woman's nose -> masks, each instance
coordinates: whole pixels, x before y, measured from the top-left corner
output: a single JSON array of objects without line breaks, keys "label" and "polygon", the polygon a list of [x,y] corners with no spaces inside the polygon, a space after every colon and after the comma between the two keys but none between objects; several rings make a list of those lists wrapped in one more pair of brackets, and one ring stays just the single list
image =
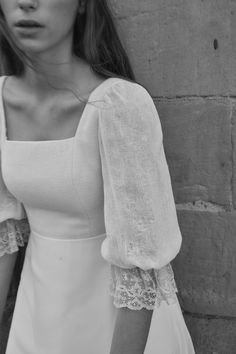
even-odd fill
[{"label": "woman's nose", "polygon": [[19,8],[25,11],[33,11],[37,8],[38,4],[38,0],[18,0],[18,4]]}]

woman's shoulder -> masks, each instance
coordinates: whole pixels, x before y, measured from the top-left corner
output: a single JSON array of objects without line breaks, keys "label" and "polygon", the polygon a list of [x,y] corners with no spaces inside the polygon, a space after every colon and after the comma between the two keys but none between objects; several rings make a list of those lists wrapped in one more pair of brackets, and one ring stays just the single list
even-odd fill
[{"label": "woman's shoulder", "polygon": [[102,101],[105,103],[100,111],[100,127],[108,127],[109,134],[112,134],[112,130],[123,134],[127,137],[129,137],[130,133],[135,131],[144,133],[150,131],[151,129],[158,130],[158,134],[160,134],[160,127],[159,117],[153,99],[147,90],[141,85],[135,82],[117,78],[117,79],[110,80],[110,84],[107,88]]},{"label": "woman's shoulder", "polygon": [[113,107],[116,106],[121,108],[123,106],[131,106],[135,105],[136,107],[143,104],[149,104],[152,102],[152,98],[150,94],[146,88],[140,84],[134,81],[129,81],[131,80],[116,77],[112,77],[107,79],[101,84],[101,89],[102,87],[101,93],[105,102]]}]

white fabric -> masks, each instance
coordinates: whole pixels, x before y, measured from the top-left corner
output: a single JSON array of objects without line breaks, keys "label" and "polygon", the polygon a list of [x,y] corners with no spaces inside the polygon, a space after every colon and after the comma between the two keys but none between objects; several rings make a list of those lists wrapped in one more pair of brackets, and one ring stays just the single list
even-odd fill
[{"label": "white fabric", "polygon": [[[4,197],[10,193],[17,206],[21,208],[22,217],[25,211],[30,225],[30,235],[9,338],[7,354],[50,354],[79,353],[88,354],[97,353],[108,354],[117,309],[112,304],[108,288],[110,265],[115,269],[120,270],[115,261],[107,262],[102,256],[101,251],[106,239],[114,240],[114,235],[107,235],[107,212],[104,219],[104,209],[108,198],[103,196],[108,180],[104,176],[105,159],[101,152],[98,134],[101,127],[101,112],[108,106],[106,101],[116,84],[127,93],[126,84],[134,89],[139,86],[120,79],[109,79],[94,90],[90,97],[92,103],[87,104],[80,120],[75,136],[67,139],[38,141],[8,141],[3,104],[0,108],[1,112],[1,162],[2,180],[5,186],[2,190]],[[165,297],[154,309],[161,315],[154,316],[148,341],[154,342],[144,354],[164,353],[161,348],[167,347],[165,354],[194,354],[190,337],[181,312],[177,316],[178,301],[175,295],[175,300],[166,307]],[[131,267],[131,258],[127,258],[128,263],[125,269],[133,280],[132,293],[143,279],[143,286],[148,286],[150,270],[140,269],[140,277],[137,277],[136,264]],[[165,254],[172,258],[178,249],[172,247],[175,243],[170,239],[177,240],[176,245],[180,246],[180,238],[175,216],[172,212],[169,221],[177,227],[176,232],[168,236],[172,250]],[[168,344],[162,333],[155,333],[155,329],[160,327],[165,322],[164,332],[168,334]],[[172,296],[177,291],[170,277],[168,283],[172,290]],[[152,234],[147,233],[144,245],[146,250],[148,234],[153,245]],[[155,277],[164,273],[155,269],[152,273]],[[186,346],[186,351],[172,351]],[[131,253],[124,254],[120,257],[124,259]],[[109,257],[115,256],[114,249]],[[142,302],[145,308],[146,296]],[[104,324],[100,331],[101,319]],[[118,247],[117,252],[122,251],[122,247]],[[167,245],[161,248],[167,251]],[[164,321],[163,317],[172,319]],[[171,267],[168,262],[164,266]],[[157,290],[157,280],[154,288]],[[9,215],[14,218],[12,211]],[[159,240],[163,240],[162,233]]]},{"label": "white fabric", "polygon": [[[22,219],[26,217],[22,204],[8,191],[2,178],[2,174],[0,172],[0,198],[1,196],[0,203],[0,223],[8,219],[13,218],[18,220]],[[0,164],[1,162],[1,148],[0,150]]]},{"label": "white fabric", "polygon": [[63,240],[50,239],[33,232],[30,237],[23,270],[23,275],[17,297],[17,305],[15,310],[6,354],[84,354],[109,353],[116,310],[112,304],[112,300],[107,291],[109,275],[109,268],[101,256],[99,251],[105,235],[97,236],[85,239]]},{"label": "white fabric", "polygon": [[[100,254],[99,250],[105,235],[90,238],[73,240],[56,240],[41,236],[33,231],[27,249],[22,278],[17,299],[17,305],[15,310],[6,354],[63,354],[67,353],[74,354],[109,354],[111,342],[115,321],[116,310],[112,305],[111,298],[107,292],[109,267]],[[158,310],[154,311],[146,348],[144,354],[193,354],[194,350],[178,302],[167,304],[164,300]]]},{"label": "white fabric", "polygon": [[182,239],[177,219],[169,172],[164,152],[161,126],[158,114],[150,95],[142,86],[124,81],[119,81],[109,89],[104,96],[104,109],[100,109],[99,126],[99,142],[104,184],[104,209],[107,237],[102,246],[102,255],[108,261],[121,267],[127,268],[137,266],[144,270],[153,268],[160,269],[172,260],[179,251]]}]

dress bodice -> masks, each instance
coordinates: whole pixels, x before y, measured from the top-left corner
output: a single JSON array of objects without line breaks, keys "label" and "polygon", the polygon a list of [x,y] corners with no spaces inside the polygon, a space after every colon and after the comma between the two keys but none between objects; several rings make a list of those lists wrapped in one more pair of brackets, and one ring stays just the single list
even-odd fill
[{"label": "dress bodice", "polygon": [[67,139],[38,141],[12,141],[7,139],[6,124],[6,118],[4,112],[3,101],[1,103],[3,123],[2,136],[2,175],[8,190],[23,204],[32,230],[49,237],[68,238],[83,238],[95,236],[105,232],[103,205],[104,204],[102,175],[98,143],[98,103],[93,103],[100,92],[117,80],[112,78],[106,80],[92,92],[79,122],[75,136]]},{"label": "dress bodice", "polygon": [[[163,145],[163,137],[160,120],[153,101],[148,92],[140,84],[117,78],[109,78],[97,87],[90,95],[79,122],[76,133],[73,137],[59,140],[29,141],[7,140],[6,118],[2,98],[0,107],[1,129],[1,164],[0,187],[1,196],[0,213],[0,222],[9,218],[22,219],[24,209],[28,218],[31,230],[47,237],[73,239],[88,238],[106,233],[106,237],[102,245],[101,252],[104,259],[121,268],[131,268],[138,267],[144,270],[159,269],[165,266],[176,256],[180,249],[182,238],[178,223],[170,176]],[[1,91],[4,80],[2,76],[0,83]]]}]

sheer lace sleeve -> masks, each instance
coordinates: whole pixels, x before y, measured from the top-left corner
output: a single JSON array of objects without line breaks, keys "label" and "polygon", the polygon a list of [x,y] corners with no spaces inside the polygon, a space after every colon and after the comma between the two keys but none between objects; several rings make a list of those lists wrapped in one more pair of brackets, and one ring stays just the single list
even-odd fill
[{"label": "sheer lace sleeve", "polygon": [[106,107],[101,110],[99,120],[99,141],[104,187],[104,213],[107,236],[102,245],[102,255],[108,261],[121,267],[130,268],[137,266],[144,270],[152,268],[159,269],[171,261],[179,251],[182,239],[177,219],[176,210],[172,190],[170,177],[162,142],[162,132],[159,117],[151,97],[144,88],[137,84],[122,81],[112,86],[106,96]]},{"label": "sheer lace sleeve", "polygon": [[170,262],[179,252],[182,240],[177,218],[170,177],[164,151],[161,125],[158,114],[151,97],[141,85],[121,80],[108,90],[105,96],[105,106],[100,110],[98,135],[104,185],[104,212],[106,231],[107,236],[102,245],[101,252],[103,257],[112,264],[112,274],[111,292],[118,307],[126,304],[129,308],[153,307],[163,298],[173,298],[177,290],[175,285]]},{"label": "sheer lace sleeve", "polygon": [[[1,167],[1,145],[0,147],[0,257],[5,254],[9,254],[17,251],[19,246],[23,246],[27,240],[30,232],[28,220],[23,206],[21,202],[16,199],[8,190],[5,184],[2,176]],[[2,117],[0,117],[0,137],[2,137],[2,133],[1,128]]]}]

